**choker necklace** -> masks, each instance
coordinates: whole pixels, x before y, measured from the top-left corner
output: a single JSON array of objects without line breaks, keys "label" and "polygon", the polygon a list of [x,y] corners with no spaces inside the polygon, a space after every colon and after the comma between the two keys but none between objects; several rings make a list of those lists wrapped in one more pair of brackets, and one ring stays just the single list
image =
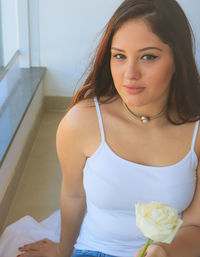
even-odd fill
[{"label": "choker necklace", "polygon": [[137,115],[131,111],[124,101],[122,101],[123,105],[130,115],[137,119],[141,120],[141,122],[145,124],[146,123],[147,123],[151,120],[158,118],[164,114],[167,110],[167,106],[160,112],[159,113],[155,115],[150,117],[146,116],[141,116]]}]

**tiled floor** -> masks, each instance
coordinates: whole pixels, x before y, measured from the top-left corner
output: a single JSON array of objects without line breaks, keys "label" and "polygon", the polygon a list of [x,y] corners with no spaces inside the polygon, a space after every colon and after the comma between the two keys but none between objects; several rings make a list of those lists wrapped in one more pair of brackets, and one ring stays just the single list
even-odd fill
[{"label": "tiled floor", "polygon": [[25,169],[12,204],[4,227],[12,223],[22,217],[26,215],[30,215],[38,221],[42,220],[48,216],[53,212],[59,208],[59,204],[61,180],[61,171],[57,157],[56,152],[56,147],[55,143],[57,126],[65,113],[63,112],[45,112],[41,124],[40,128],[33,144],[31,152],[29,157],[27,161]]}]

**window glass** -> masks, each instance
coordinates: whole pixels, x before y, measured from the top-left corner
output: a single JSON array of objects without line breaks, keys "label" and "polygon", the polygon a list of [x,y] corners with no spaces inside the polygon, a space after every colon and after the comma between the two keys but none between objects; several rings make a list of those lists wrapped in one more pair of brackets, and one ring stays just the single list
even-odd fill
[{"label": "window glass", "polygon": [[2,32],[2,22],[1,7],[1,0],[0,3],[0,73],[2,71],[3,65],[3,47]]}]

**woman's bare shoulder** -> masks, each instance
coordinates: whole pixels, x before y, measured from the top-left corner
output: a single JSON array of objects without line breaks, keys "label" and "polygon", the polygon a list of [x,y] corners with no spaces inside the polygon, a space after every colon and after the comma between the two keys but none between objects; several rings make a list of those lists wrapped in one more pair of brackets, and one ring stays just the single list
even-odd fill
[{"label": "woman's bare shoulder", "polygon": [[96,109],[95,107],[94,100],[92,99],[85,99],[76,104],[72,107],[69,110],[64,117],[64,120],[68,123],[75,126],[81,124],[82,126],[85,122],[87,124],[86,120],[87,121],[93,119],[96,113]]},{"label": "woman's bare shoulder", "polygon": [[195,145],[195,150],[197,157],[198,155],[199,163],[200,161],[200,125],[199,125],[196,138]]},{"label": "woman's bare shoulder", "polygon": [[58,127],[57,134],[57,141],[61,143],[65,147],[73,147],[79,148],[79,152],[82,152],[87,157],[99,143],[101,141],[101,137],[99,129],[99,125],[95,105],[93,99],[88,99],[78,103],[71,108],[66,114],[61,121]]},{"label": "woman's bare shoulder", "polygon": [[61,121],[59,125],[58,130],[62,130],[62,134],[70,134],[71,136],[75,136],[81,138],[87,135],[89,130],[91,130],[93,125],[95,126],[97,119],[95,104],[93,99],[86,99],[76,104],[72,107],[69,110],[65,115]]}]

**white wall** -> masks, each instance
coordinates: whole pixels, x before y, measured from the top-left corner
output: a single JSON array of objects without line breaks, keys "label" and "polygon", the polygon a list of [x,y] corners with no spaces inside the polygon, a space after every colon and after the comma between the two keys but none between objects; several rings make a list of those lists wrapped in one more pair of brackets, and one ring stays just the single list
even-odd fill
[{"label": "white wall", "polygon": [[[78,0],[74,1],[66,0],[41,0],[39,3],[39,19],[40,41],[40,64],[48,68],[45,79],[45,95],[72,96],[74,92],[76,84],[78,80],[84,71],[89,61],[89,57],[91,54],[97,41],[96,39],[98,34],[111,16],[116,8],[121,4],[123,0]],[[200,0],[177,0],[185,10],[192,24],[197,40],[197,59],[200,60],[200,21],[198,13],[200,9]]]},{"label": "white wall", "polygon": [[189,20],[193,30],[195,36],[196,50],[196,55],[195,53],[196,60],[200,71],[200,21],[199,17],[200,7],[200,0],[177,0],[184,10]]},{"label": "white wall", "polygon": [[104,26],[112,14],[113,12],[122,1],[123,0],[78,0],[74,1],[68,0],[43,0],[39,2],[40,18],[40,57],[41,65],[47,67],[48,69],[45,79],[45,95],[57,95],[72,96],[74,91],[75,85],[85,69],[88,63],[90,54],[95,45],[94,41],[98,33]]}]

